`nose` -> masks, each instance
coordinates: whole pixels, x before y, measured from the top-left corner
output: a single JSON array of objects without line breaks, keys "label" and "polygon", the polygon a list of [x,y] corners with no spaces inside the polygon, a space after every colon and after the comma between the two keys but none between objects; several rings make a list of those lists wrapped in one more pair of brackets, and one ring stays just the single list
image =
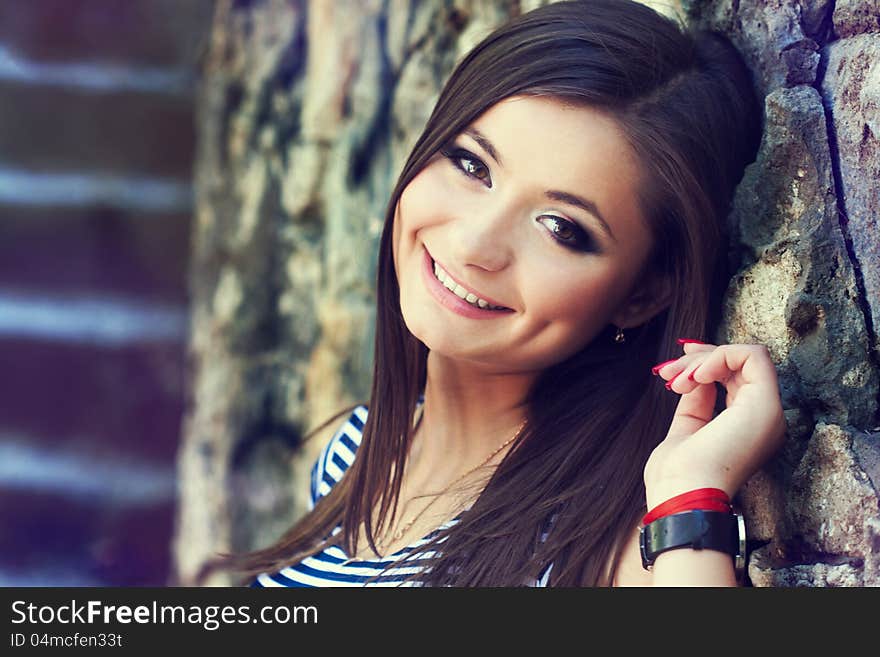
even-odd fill
[{"label": "nose", "polygon": [[505,203],[488,201],[462,215],[456,222],[454,242],[456,259],[462,267],[470,265],[489,271],[500,271],[509,264],[512,256],[515,233],[511,206]]}]

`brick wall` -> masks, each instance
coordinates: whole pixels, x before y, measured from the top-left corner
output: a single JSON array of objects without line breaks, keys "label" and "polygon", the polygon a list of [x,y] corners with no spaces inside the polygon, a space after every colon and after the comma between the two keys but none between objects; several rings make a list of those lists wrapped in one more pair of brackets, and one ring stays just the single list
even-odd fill
[{"label": "brick wall", "polygon": [[212,0],[31,0],[0,3],[0,443],[0,585],[163,585],[168,581],[176,486],[174,465],[184,404],[188,292],[186,277],[189,256],[196,71],[209,28]]}]

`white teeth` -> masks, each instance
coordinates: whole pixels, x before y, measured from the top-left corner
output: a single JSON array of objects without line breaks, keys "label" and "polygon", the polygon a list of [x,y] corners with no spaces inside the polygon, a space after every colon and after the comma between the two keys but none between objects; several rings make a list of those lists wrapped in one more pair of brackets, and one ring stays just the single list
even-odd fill
[{"label": "white teeth", "polygon": [[493,306],[484,300],[469,292],[461,286],[455,283],[441,267],[435,261],[434,266],[434,273],[436,277],[442,284],[459,297],[471,304],[484,309],[488,308],[494,310],[503,309],[498,306]]}]

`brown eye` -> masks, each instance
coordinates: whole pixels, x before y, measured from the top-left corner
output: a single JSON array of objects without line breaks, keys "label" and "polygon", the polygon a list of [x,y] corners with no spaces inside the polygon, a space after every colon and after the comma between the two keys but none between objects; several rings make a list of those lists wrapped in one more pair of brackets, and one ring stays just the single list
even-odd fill
[{"label": "brown eye", "polygon": [[[464,167],[466,173],[483,181],[484,177],[476,174],[475,175],[474,171],[480,171],[482,166],[482,170],[488,173],[488,172],[483,165],[473,158],[465,157],[460,158],[466,162],[472,163],[470,165]],[[474,165],[475,161],[479,164]]]},{"label": "brown eye", "polygon": [[554,215],[541,215],[538,220],[545,219],[550,221],[543,222],[548,228],[554,239],[567,248],[577,251],[593,251],[594,250],[590,235],[573,222]]},{"label": "brown eye", "polygon": [[[452,150],[444,149],[440,151],[452,164],[456,168],[463,173],[466,177],[475,179],[482,182],[488,180],[488,169],[482,161],[471,153],[462,149]],[[481,169],[485,172],[482,176],[477,174]],[[470,163],[462,166],[461,162]]]},{"label": "brown eye", "polygon": [[567,224],[571,223],[554,216],[549,216],[552,222],[554,234],[565,241],[570,241],[574,236],[574,231]]}]

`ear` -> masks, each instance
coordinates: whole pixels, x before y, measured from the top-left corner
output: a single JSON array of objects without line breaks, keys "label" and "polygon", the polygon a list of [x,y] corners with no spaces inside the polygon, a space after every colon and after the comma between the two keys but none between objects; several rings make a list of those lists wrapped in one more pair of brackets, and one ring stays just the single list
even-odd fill
[{"label": "ear", "polygon": [[672,292],[671,282],[668,276],[647,275],[641,278],[634,286],[628,298],[624,300],[618,309],[611,317],[611,324],[624,329],[642,325],[671,304]]}]

